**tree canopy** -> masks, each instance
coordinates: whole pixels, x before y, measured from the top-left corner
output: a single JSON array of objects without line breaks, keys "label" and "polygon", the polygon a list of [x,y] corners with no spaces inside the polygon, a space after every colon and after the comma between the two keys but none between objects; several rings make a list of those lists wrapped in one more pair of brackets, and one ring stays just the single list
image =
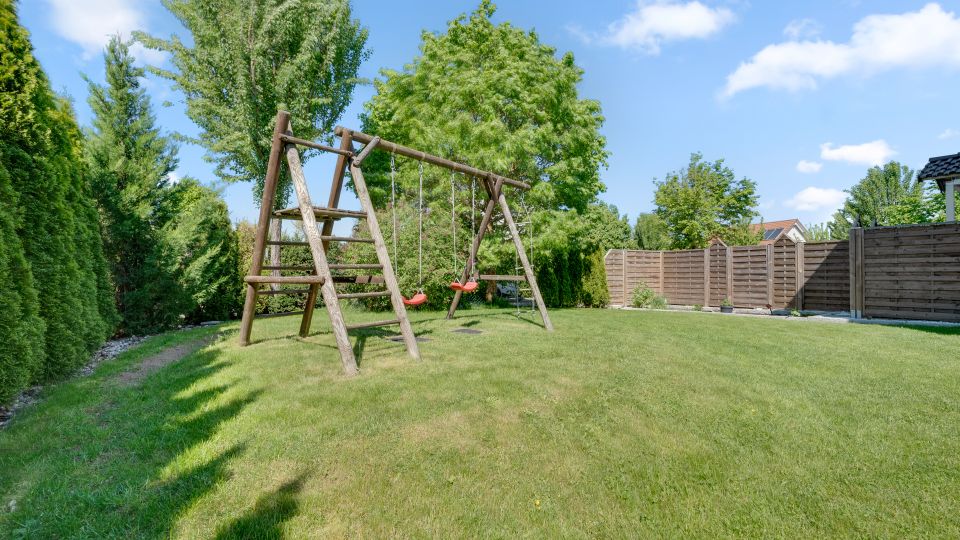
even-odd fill
[{"label": "tree canopy", "polygon": [[760,233],[752,231],[749,226],[752,219],[758,215],[755,209],[758,201],[755,182],[747,178],[736,180],[734,171],[725,165],[722,159],[711,162],[703,160],[702,154],[693,153],[687,167],[675,172],[669,173],[663,181],[656,183],[655,202],[657,206],[656,213],[665,222],[671,241],[671,247],[678,249],[706,247],[713,238],[719,238],[729,245],[755,244],[760,238]]},{"label": "tree canopy", "polygon": [[[198,142],[205,147],[218,175],[226,181],[255,181],[254,197],[259,202],[262,193],[275,115],[279,108],[291,112],[297,136],[309,139],[330,136],[335,123],[349,103],[355,85],[360,64],[366,55],[367,30],[351,17],[350,0],[302,0],[294,2],[279,2],[272,0],[164,0],[164,5],[192,35],[192,46],[175,35],[168,40],[137,33],[136,37],[148,47],[170,53],[175,70],[153,67],[151,71],[174,82],[186,97],[187,114],[201,129]],[[291,189],[288,175],[282,174],[276,205],[285,205]]]},{"label": "tree canopy", "polygon": [[860,181],[847,191],[848,196],[843,206],[836,214],[828,226],[830,235],[836,238],[848,238],[850,226],[884,226],[942,221],[945,210],[945,201],[943,196],[932,182],[925,186],[915,179],[915,171],[896,161],[891,161],[884,165],[871,167]]},{"label": "tree canopy", "polygon": [[[452,20],[443,34],[423,33],[420,54],[401,71],[384,70],[375,82],[376,94],[365,106],[363,131],[450,159],[531,183],[534,187],[526,201],[538,209],[576,208],[582,212],[604,189],[598,172],[606,163],[605,139],[598,131],[604,121],[598,101],[579,98],[577,88],[583,74],[570,52],[558,57],[554,48],[541,43],[536,33],[524,31],[507,23],[496,25],[490,20],[496,10],[489,0],[484,0],[475,12]],[[373,155],[365,168],[377,201],[384,202],[390,186],[386,172],[389,155]],[[399,176],[402,189],[416,190],[416,165],[404,163]],[[430,199],[449,197],[449,184],[431,183],[436,192]]]}]

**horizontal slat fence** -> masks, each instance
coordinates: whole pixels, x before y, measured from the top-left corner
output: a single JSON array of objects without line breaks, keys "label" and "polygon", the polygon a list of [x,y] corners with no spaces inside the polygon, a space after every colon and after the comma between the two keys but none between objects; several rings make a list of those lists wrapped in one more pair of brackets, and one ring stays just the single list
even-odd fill
[{"label": "horizontal slat fence", "polygon": [[844,311],[849,310],[850,274],[849,242],[843,241],[805,243],[803,249],[803,309],[822,311]]},{"label": "horizontal slat fence", "polygon": [[802,265],[797,266],[803,255],[803,247],[787,239],[770,246],[742,246],[730,247],[720,244],[715,244],[706,249],[665,251],[611,250],[606,255],[607,282],[613,305],[630,305],[633,290],[642,282],[663,296],[669,304],[718,306],[726,299],[730,299],[736,307],[755,307],[792,308],[799,306]]},{"label": "horizontal slat fence", "polygon": [[669,304],[719,306],[726,297],[737,307],[763,307],[831,311],[850,311],[854,317],[930,320],[960,322],[960,223],[851,229],[850,240],[795,244],[786,238],[773,245],[732,247],[716,244],[702,250],[658,251],[612,250],[606,256],[607,281],[613,304],[629,305],[633,289],[643,282],[665,297]]},{"label": "horizontal slat fence", "polygon": [[855,284],[862,291],[857,297],[862,303],[861,309],[864,317],[898,318],[946,321],[960,321],[960,224],[949,224],[890,227],[863,229],[860,235],[862,258],[862,283]]}]

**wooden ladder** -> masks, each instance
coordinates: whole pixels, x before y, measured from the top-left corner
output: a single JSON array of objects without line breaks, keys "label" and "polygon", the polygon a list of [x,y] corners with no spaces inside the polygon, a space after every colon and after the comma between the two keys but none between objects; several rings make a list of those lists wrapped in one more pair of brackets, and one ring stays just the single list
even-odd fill
[{"label": "wooden ladder", "polygon": [[[299,335],[305,338],[309,333],[318,293],[322,296],[331,323],[345,373],[351,376],[359,371],[348,333],[352,330],[398,324],[410,357],[419,359],[418,345],[405,309],[394,272],[361,169],[362,161],[378,143],[379,139],[372,140],[358,154],[353,152],[353,142],[349,132],[342,135],[339,150],[293,137],[289,112],[281,111],[277,115],[255,239],[250,275],[245,278],[247,289],[240,334],[241,347],[249,344],[260,286],[264,284],[292,284],[307,285],[307,289],[276,289],[264,291],[265,294],[306,294]],[[297,145],[317,148],[338,154],[328,206],[322,207],[314,206],[309,195]],[[346,325],[339,303],[341,299],[378,297],[390,296],[395,318],[387,320]],[[330,241],[362,242],[373,243],[379,261],[375,264],[330,264],[326,258]],[[266,245],[292,245],[309,246],[313,261],[313,266],[263,265]],[[297,207],[273,211],[281,160],[285,156],[298,202]],[[302,220],[307,242],[284,242],[277,238],[267,240],[270,219]],[[332,235],[334,222],[342,218],[366,219],[371,238],[340,237]],[[348,166],[362,210],[357,211],[338,208],[344,177]],[[341,294],[335,287],[339,283],[383,284],[386,290]],[[379,270],[383,276],[354,276],[332,275],[333,270],[361,270]],[[313,270],[314,274],[305,276],[280,276],[282,270]],[[261,275],[263,271],[272,271],[274,275]],[[322,220],[322,230],[318,228],[318,219]]]}]

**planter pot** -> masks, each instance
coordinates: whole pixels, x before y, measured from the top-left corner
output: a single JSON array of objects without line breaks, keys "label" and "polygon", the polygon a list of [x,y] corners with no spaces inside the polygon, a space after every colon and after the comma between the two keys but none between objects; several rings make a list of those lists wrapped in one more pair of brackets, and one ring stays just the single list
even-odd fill
[{"label": "planter pot", "polygon": [[734,309],[733,306],[720,306],[720,309],[721,313],[733,313]]}]

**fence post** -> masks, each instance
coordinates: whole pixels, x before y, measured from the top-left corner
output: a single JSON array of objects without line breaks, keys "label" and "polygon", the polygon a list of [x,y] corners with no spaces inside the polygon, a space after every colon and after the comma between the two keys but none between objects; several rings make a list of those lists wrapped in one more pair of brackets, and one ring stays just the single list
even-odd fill
[{"label": "fence post", "polygon": [[708,246],[704,251],[704,257],[703,261],[704,267],[704,299],[703,306],[706,307],[710,305],[710,247]]},{"label": "fence post", "polygon": [[795,274],[796,282],[796,293],[795,298],[796,308],[799,312],[803,310],[805,286],[805,270],[804,266],[805,248],[804,242],[797,242],[795,246],[796,270]]},{"label": "fence post", "polygon": [[732,305],[734,302],[734,291],[733,268],[733,248],[730,246],[726,246],[726,269],[727,289],[727,293],[726,297]]},{"label": "fence post", "polygon": [[773,308],[774,300],[774,244],[766,244],[766,251],[767,281],[767,303],[771,310]]},{"label": "fence post", "polygon": [[855,227],[850,229],[849,240],[850,274],[850,313],[852,318],[857,319],[862,318],[862,314],[864,301],[863,266],[863,229],[859,227]]},{"label": "fence post", "polygon": [[664,251],[660,249],[659,254],[659,273],[658,282],[659,294],[665,297],[664,272]]},{"label": "fence post", "polygon": [[622,266],[622,307],[628,307],[627,298],[628,294],[627,291],[626,264],[627,256],[627,252],[626,248],[621,250]]}]

